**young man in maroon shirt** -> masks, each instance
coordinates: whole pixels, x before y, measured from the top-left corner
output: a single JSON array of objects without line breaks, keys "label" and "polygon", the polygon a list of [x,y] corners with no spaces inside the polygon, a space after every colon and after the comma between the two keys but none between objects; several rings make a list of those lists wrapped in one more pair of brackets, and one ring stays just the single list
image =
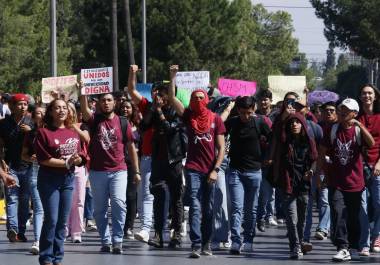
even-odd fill
[{"label": "young man in maroon shirt", "polygon": [[189,258],[199,258],[200,254],[207,255],[212,255],[210,242],[212,233],[213,203],[214,199],[215,184],[220,167],[224,157],[224,138],[225,128],[222,120],[219,116],[207,109],[208,99],[207,93],[200,89],[192,92],[190,102],[190,108],[185,109],[183,105],[175,96],[175,79],[178,69],[178,65],[174,65],[170,67],[171,87],[169,90],[169,100],[178,115],[181,116],[187,128],[188,140],[188,153],[185,167],[186,169],[186,185],[187,191],[190,197],[190,209],[189,213],[190,229],[190,238],[192,242],[192,251]]},{"label": "young man in maroon shirt", "polygon": [[[89,177],[94,197],[94,215],[102,243],[101,252],[111,252],[111,242],[112,244],[112,252],[116,254],[121,254],[126,214],[127,167],[125,160],[125,146],[127,147],[134,173],[134,179],[137,184],[140,180],[140,174],[138,164],[138,158],[136,149],[134,145],[131,126],[127,126],[126,132],[122,132],[120,117],[114,113],[116,104],[114,97],[110,92],[99,96],[99,113],[94,115],[88,107],[87,97],[83,95],[80,97],[81,109],[83,115],[83,119],[89,124],[91,135],[91,139],[89,151],[90,159],[90,170]],[[110,199],[112,218],[112,236],[111,236],[107,217],[108,201]],[[126,140],[122,135],[126,135]]]},{"label": "young man in maroon shirt", "polygon": [[346,98],[338,107],[338,123],[331,128],[331,133],[325,135],[323,141],[323,145],[320,149],[320,159],[324,159],[326,155],[329,155],[331,162],[328,166],[327,174],[328,178],[329,194],[329,199],[331,207],[333,221],[336,225],[332,235],[333,241],[337,248],[337,254],[333,256],[333,261],[346,261],[359,258],[358,252],[360,235],[359,215],[361,203],[362,192],[365,186],[363,172],[363,167],[361,151],[362,144],[370,147],[374,145],[374,139],[365,127],[356,118],[359,111],[359,105],[354,99]]}]

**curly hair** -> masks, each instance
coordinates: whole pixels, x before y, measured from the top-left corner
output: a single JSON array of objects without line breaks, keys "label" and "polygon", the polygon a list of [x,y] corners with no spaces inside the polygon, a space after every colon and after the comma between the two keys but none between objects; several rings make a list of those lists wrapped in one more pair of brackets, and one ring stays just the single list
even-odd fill
[{"label": "curly hair", "polygon": [[[53,108],[58,101],[62,101],[65,102],[65,103],[68,108],[68,105],[66,101],[62,99],[55,99],[49,103],[46,109],[46,112],[43,120],[46,126],[46,127],[53,128],[55,127],[54,123],[54,119],[51,114]],[[68,120],[69,118],[68,114],[67,117],[65,121],[65,126],[68,127],[69,127],[70,123]]]}]

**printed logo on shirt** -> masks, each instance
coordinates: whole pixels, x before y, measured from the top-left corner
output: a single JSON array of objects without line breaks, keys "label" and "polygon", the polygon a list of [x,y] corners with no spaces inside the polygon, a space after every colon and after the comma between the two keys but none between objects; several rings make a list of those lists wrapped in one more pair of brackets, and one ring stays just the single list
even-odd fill
[{"label": "printed logo on shirt", "polygon": [[200,135],[195,135],[194,140],[194,144],[197,144],[199,140],[200,143],[203,139],[204,140],[207,142],[211,142],[212,140],[212,135],[209,133],[205,133]]},{"label": "printed logo on shirt", "polygon": [[57,145],[59,145],[59,143],[60,143],[58,139],[54,139],[54,143]]},{"label": "printed logo on shirt", "polygon": [[[79,139],[75,138],[68,138],[65,143],[59,145],[59,153],[60,153],[62,157],[67,157],[75,153],[77,153],[78,143],[79,145]],[[59,142],[56,138],[55,141],[56,142],[60,143]]]},{"label": "printed logo on shirt", "polygon": [[112,148],[117,142],[117,137],[115,132],[115,128],[108,130],[105,127],[101,126],[100,135],[100,141],[102,146],[104,150],[108,150]]},{"label": "printed logo on shirt", "polygon": [[349,163],[353,156],[353,150],[350,149],[352,144],[352,140],[346,143],[342,143],[338,138],[337,141],[337,148],[335,149],[336,153],[336,157],[337,157],[341,165],[345,166]]}]

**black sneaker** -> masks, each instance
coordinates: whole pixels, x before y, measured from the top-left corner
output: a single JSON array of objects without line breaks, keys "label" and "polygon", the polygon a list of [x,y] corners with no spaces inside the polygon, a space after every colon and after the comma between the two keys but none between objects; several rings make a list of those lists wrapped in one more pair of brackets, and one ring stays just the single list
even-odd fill
[{"label": "black sneaker", "polygon": [[200,251],[199,247],[192,247],[192,251],[189,256],[189,258],[192,258],[197,259],[201,257],[200,252]]},{"label": "black sneaker", "polygon": [[201,254],[207,256],[212,256],[213,254],[212,252],[210,243],[207,243],[202,246],[202,250]]},{"label": "black sneaker", "polygon": [[115,254],[122,254],[123,250],[122,252],[122,243],[114,243],[112,247],[112,253]]},{"label": "black sneaker", "polygon": [[9,229],[11,230],[8,230],[7,235],[8,240],[9,238],[9,242],[16,242],[18,241],[17,232],[13,229]]},{"label": "black sneaker", "polygon": [[100,252],[105,253],[111,253],[111,245],[104,245],[100,248]]},{"label": "black sneaker", "polygon": [[176,249],[181,248],[181,233],[179,232],[174,232],[174,234],[171,240],[168,245],[168,247],[172,249]]},{"label": "black sneaker", "polygon": [[259,221],[257,224],[257,229],[261,232],[265,232],[265,221]]},{"label": "black sneaker", "polygon": [[28,241],[25,235],[26,234],[22,234],[20,233],[18,234],[17,235],[17,241],[22,242],[27,242]]},{"label": "black sneaker", "polygon": [[163,238],[162,233],[158,233],[156,232],[155,236],[151,239],[148,240],[148,245],[152,246],[156,248],[163,248],[164,246]]}]

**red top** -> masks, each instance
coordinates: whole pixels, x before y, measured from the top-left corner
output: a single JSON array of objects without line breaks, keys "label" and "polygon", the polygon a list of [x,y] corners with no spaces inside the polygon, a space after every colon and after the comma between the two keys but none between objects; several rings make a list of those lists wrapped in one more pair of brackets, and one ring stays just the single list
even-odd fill
[{"label": "red top", "polygon": [[[152,143],[153,135],[154,131],[152,126],[151,128],[150,128],[143,133],[142,139],[141,154],[144,156],[151,156],[152,154]],[[142,99],[139,104],[138,107],[143,116],[144,115],[146,114],[147,108],[152,104],[144,97],[142,97]]]},{"label": "red top", "polygon": [[191,111],[188,109],[186,109],[183,116],[183,120],[187,127],[188,139],[188,151],[186,163],[185,168],[197,171],[207,174],[213,169],[215,162],[216,158],[215,145],[215,135],[223,135],[226,131],[224,124],[221,119],[220,116],[216,115],[214,121],[212,122],[210,130],[208,132],[200,134],[195,132],[191,125],[190,119],[191,115]]},{"label": "red top", "polygon": [[[97,135],[92,135],[89,147],[89,153],[91,158],[90,167],[91,170],[100,171],[113,171],[126,170],[127,166],[125,162],[123,138],[121,128],[119,115],[114,115],[113,119],[103,119],[99,121],[96,129],[92,128],[94,125],[94,116],[87,122],[92,131],[96,131]],[[133,142],[134,138],[132,133],[131,126],[128,126],[126,135],[128,142]]]},{"label": "red top", "polygon": [[[36,154],[38,162],[44,161],[53,158],[60,159],[64,159],[64,160],[73,154],[77,153],[82,155],[81,148],[80,139],[78,133],[73,130],[65,128],[59,128],[54,130],[46,128],[40,128],[37,133],[34,143],[34,150]],[[40,170],[44,170],[54,174],[58,174],[61,175],[66,174],[70,171],[65,168],[49,167],[44,165],[40,165]]]},{"label": "red top", "polygon": [[380,154],[380,114],[376,114],[370,115],[364,114],[360,116],[358,120],[366,127],[373,137],[375,141],[375,145],[372,147],[367,149],[367,162],[370,166],[374,166],[377,162],[379,160]]},{"label": "red top", "polygon": [[331,145],[331,134],[324,135],[323,143],[328,149],[328,153],[332,162],[329,166],[328,172],[328,181],[330,186],[339,190],[349,192],[358,192],[363,190],[365,185],[363,173],[363,166],[361,152],[361,148],[355,139],[355,125],[348,129],[345,129],[339,126],[336,134],[336,138]]}]

